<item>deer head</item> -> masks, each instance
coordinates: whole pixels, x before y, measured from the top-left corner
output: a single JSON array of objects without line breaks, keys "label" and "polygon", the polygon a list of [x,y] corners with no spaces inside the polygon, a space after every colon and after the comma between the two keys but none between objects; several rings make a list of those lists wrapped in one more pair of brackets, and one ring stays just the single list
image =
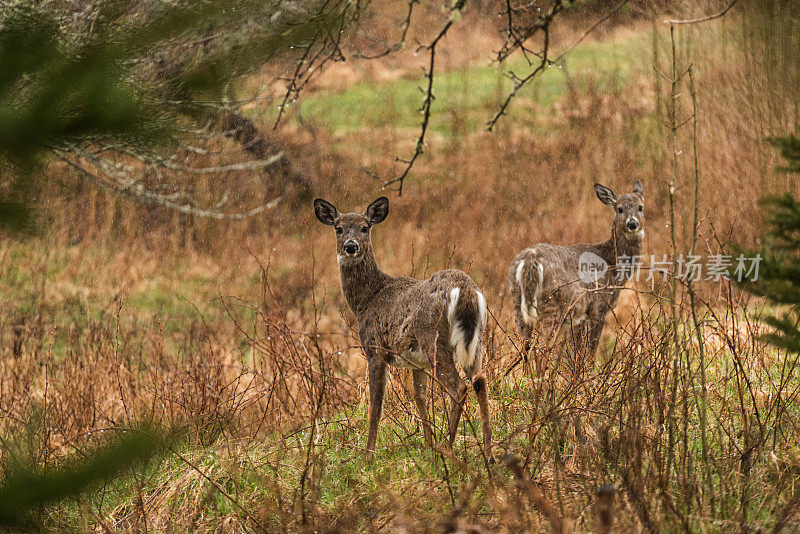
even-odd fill
[{"label": "deer head", "polygon": [[623,236],[630,240],[644,238],[644,210],[643,197],[644,193],[641,181],[637,179],[634,183],[633,193],[617,195],[610,189],[598,183],[593,184],[599,200],[614,209],[615,213],[614,227],[618,235]]},{"label": "deer head", "polygon": [[315,215],[320,222],[326,225],[334,227],[337,241],[337,260],[340,265],[346,262],[356,262],[361,260],[366,254],[372,250],[370,229],[381,222],[387,217],[389,200],[385,197],[380,197],[369,205],[364,214],[354,213],[341,214],[334,205],[323,199],[319,198],[314,201]]}]

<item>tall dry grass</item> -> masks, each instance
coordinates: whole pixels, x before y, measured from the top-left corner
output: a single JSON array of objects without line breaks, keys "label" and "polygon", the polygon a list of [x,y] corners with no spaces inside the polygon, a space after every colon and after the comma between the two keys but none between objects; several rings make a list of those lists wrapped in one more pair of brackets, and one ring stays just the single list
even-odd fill
[{"label": "tall dry grass", "polygon": [[[453,454],[425,449],[408,394],[408,377],[399,371],[391,381],[375,468],[364,467],[358,459],[365,440],[364,365],[351,317],[340,295],[331,234],[314,222],[309,202],[290,194],[275,210],[251,220],[224,224],[139,206],[86,187],[64,169],[53,167],[42,195],[48,225],[40,239],[0,244],[2,261],[0,427],[5,452],[22,450],[46,465],[111,433],[145,421],[178,429],[182,438],[141,471],[86,498],[43,513],[42,524],[48,529],[145,530],[189,529],[291,531],[321,529],[435,531],[470,527],[510,532],[546,529],[553,519],[580,530],[594,529],[597,488],[609,483],[618,491],[613,515],[620,530],[757,530],[797,528],[797,357],[767,347],[757,337],[762,306],[726,284],[703,283],[698,289],[701,336],[708,367],[708,443],[704,456],[700,440],[698,347],[686,292],[677,293],[678,323],[672,324],[668,287],[657,281],[633,286],[610,320],[601,357],[594,363],[562,346],[543,356],[553,363],[543,375],[526,365],[513,328],[506,287],[507,263],[519,249],[543,240],[561,243],[599,241],[608,237],[610,216],[591,191],[594,180],[624,191],[637,177],[646,184],[647,255],[671,254],[667,213],[670,154],[666,129],[668,85],[653,69],[669,70],[669,39],[656,23],[651,48],[643,49],[633,73],[618,90],[589,73],[570,73],[588,83],[588,90],[571,90],[549,110],[522,100],[530,124],[504,122],[496,134],[466,130],[458,106],[451,107],[452,135],[432,139],[401,199],[392,198],[390,218],[373,234],[379,264],[390,274],[423,277],[448,266],[467,270],[484,290],[493,316],[488,333],[490,399],[499,450],[515,457],[534,486],[500,463],[487,466],[477,454],[476,406],[470,405]],[[709,254],[756,242],[763,231],[757,199],[764,194],[798,187],[773,169],[778,162],[762,138],[798,126],[791,45],[799,35],[784,3],[760,17],[746,9],[710,25],[679,30],[679,65],[693,64],[697,76],[699,161],[702,174],[698,247]],[[391,128],[338,134],[315,125],[313,117],[286,122],[275,139],[312,183],[315,193],[349,209],[363,209],[380,191],[364,168],[388,177],[397,171],[394,155],[411,149],[415,133]],[[271,197],[286,187],[267,171],[192,180],[195,189],[216,199],[227,189],[241,201]],[[676,192],[678,252],[687,250],[692,236],[693,175],[690,129],[678,131],[681,155]],[[237,146],[221,138],[208,155],[185,154],[187,166],[235,163]],[[473,21],[480,38],[453,43],[453,68],[474,61],[491,28]],[[438,389],[431,404],[440,433],[445,398]],[[676,6],[676,15],[707,12],[717,4]],[[414,67],[414,59],[389,59],[382,72]],[[691,112],[687,90],[677,103],[681,117]],[[546,134],[530,129],[536,117],[545,122]]]},{"label": "tall dry grass", "polygon": [[[593,529],[595,490],[610,483],[618,493],[613,517],[620,530],[767,528],[796,521],[790,487],[800,468],[797,447],[797,356],[772,349],[758,339],[758,318],[744,313],[751,303],[735,301],[726,286],[726,298],[702,316],[703,345],[707,358],[709,422],[707,460],[702,462],[697,418],[699,407],[697,345],[693,337],[686,298],[679,301],[678,354],[675,359],[669,305],[662,291],[639,293],[634,313],[596,362],[563,346],[537,349],[550,365],[543,373],[525,361],[508,313],[495,314],[487,335],[489,396],[499,451],[537,482],[517,479],[502,463],[488,464],[481,457],[477,406],[470,401],[453,453],[426,449],[410,402],[409,376],[397,370],[391,379],[375,468],[363,465],[366,394],[356,335],[314,307],[312,315],[296,316],[271,292],[270,268],[264,266],[260,294],[253,302],[224,297],[220,302],[238,335],[225,335],[202,321],[187,322],[177,337],[130,318],[122,299],[113,317],[70,330],[65,354],[56,355],[53,332],[3,330],[3,345],[19,347],[3,359],[0,388],[5,457],[20,450],[46,464],[56,465],[65,451],[81,451],[107,434],[135,430],[140,424],[169,426],[178,440],[164,444],[165,452],[131,477],[99,489],[86,500],[49,509],[41,518],[44,528],[59,529],[80,524],[122,530],[201,528],[223,530],[306,530],[333,526],[340,531],[406,528],[414,531],[445,530],[454,524],[504,532],[546,528],[550,520],[580,530]],[[437,388],[431,402],[437,435],[444,436],[446,396]]]}]

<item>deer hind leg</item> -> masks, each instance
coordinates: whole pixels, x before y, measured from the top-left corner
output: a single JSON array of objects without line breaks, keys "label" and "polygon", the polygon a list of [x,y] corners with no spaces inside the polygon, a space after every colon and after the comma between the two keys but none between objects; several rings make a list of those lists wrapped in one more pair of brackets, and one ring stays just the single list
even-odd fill
[{"label": "deer hind leg", "polygon": [[472,384],[477,396],[482,424],[484,451],[488,458],[492,458],[492,432],[489,414],[488,395],[485,377],[480,373],[474,380]]},{"label": "deer hind leg", "polygon": [[454,443],[465,400],[467,389],[467,385],[459,376],[457,388],[448,388],[448,393],[450,396],[450,410],[448,418],[448,443],[451,449]]},{"label": "deer hind leg", "polygon": [[518,306],[515,306],[514,313],[516,328],[522,342],[522,348],[526,361],[527,359],[527,354],[530,350],[532,343],[533,329],[532,325],[525,320]]},{"label": "deer hind leg", "polygon": [[450,406],[448,414],[448,428],[447,445],[452,446],[456,435],[467,390],[467,385],[461,378],[457,371],[450,352],[441,343],[438,347],[438,352],[439,356],[436,368],[436,376],[445,389],[450,401]]},{"label": "deer hind leg", "polygon": [[485,377],[483,373],[483,364],[485,353],[482,344],[478,344],[477,351],[474,365],[465,369],[466,374],[472,378],[472,386],[476,394],[480,413],[483,435],[483,444],[484,452],[488,458],[492,459],[492,432],[490,420],[488,397],[487,386]]},{"label": "deer hind leg", "polygon": [[414,398],[418,412],[420,417],[423,430],[424,438],[426,445],[433,446],[433,435],[429,419],[427,408],[427,386],[428,378],[425,370],[419,369],[412,370],[414,390]]},{"label": "deer hind leg", "polygon": [[370,462],[374,459],[375,445],[377,437],[378,426],[381,416],[386,384],[386,364],[382,359],[375,355],[368,355],[369,388],[370,392],[369,419],[369,425],[366,456],[367,461]]}]

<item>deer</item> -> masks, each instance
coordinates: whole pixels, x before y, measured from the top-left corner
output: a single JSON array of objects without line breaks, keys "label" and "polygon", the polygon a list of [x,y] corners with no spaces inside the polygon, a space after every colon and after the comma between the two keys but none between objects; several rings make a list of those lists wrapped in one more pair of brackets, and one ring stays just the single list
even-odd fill
[{"label": "deer", "polygon": [[381,417],[387,378],[387,367],[411,367],[415,403],[422,425],[426,445],[434,448],[433,435],[426,407],[427,390],[429,374],[442,385],[449,397],[447,447],[452,449],[468,387],[459,373],[460,368],[469,379],[477,396],[482,423],[484,452],[490,457],[492,440],[486,382],[483,372],[483,335],[487,322],[487,310],[485,298],[471,277],[462,271],[451,269],[438,271],[426,280],[386,274],[377,265],[371,241],[371,230],[387,218],[390,203],[386,197],[380,197],[371,203],[363,214],[353,212],[342,215],[332,203],[320,198],[314,201],[315,214],[320,223],[334,227],[341,287],[346,303],[356,317],[358,333],[367,362],[369,390],[369,426],[366,450],[367,462],[373,461],[379,421]]},{"label": "deer", "polygon": [[526,357],[532,345],[534,333],[557,339],[564,325],[568,325],[590,359],[595,357],[607,313],[614,308],[623,286],[634,275],[633,263],[642,250],[644,235],[644,189],[640,180],[635,180],[632,193],[616,195],[612,190],[598,183],[594,184],[595,193],[600,201],[613,209],[615,214],[611,227],[611,235],[606,241],[595,244],[556,245],[548,243],[540,243],[520,252],[511,263],[509,271],[509,284],[514,311],[516,329],[523,343],[523,353]]}]

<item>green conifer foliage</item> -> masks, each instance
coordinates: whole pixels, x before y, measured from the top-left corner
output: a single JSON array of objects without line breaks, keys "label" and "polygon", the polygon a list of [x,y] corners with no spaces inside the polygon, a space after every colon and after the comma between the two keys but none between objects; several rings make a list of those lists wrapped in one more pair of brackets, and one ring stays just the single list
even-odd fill
[{"label": "green conifer foliage", "polygon": [[[781,314],[768,316],[764,319],[774,330],[765,337],[776,346],[800,353],[800,204],[792,195],[788,194],[767,197],[762,200],[762,204],[767,214],[766,222],[768,229],[764,237],[761,249],[749,251],[745,254],[753,256],[760,253],[761,259],[758,280],[749,283],[744,287],[755,294],[766,297],[772,303],[790,307]],[[779,168],[785,172],[800,172],[800,140],[794,136],[769,139],[770,143],[780,149],[782,155],[786,160],[786,165]]]}]

